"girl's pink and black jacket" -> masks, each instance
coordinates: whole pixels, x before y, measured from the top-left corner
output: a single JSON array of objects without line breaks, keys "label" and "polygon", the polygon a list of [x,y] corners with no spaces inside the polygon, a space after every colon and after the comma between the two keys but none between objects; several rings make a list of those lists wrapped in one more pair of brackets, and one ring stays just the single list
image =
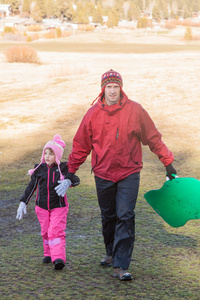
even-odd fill
[{"label": "girl's pink and black jacket", "polygon": [[[46,210],[51,210],[55,208],[65,207],[69,204],[67,204],[66,196],[64,197],[58,196],[55,190],[56,185],[57,186],[60,179],[60,174],[59,169],[57,164],[53,164],[50,168],[46,163],[42,163],[37,169],[38,164],[36,164],[34,168],[36,168],[34,172],[31,176],[31,180],[28,185],[25,191],[20,200],[27,204],[34,193],[37,189],[36,201],[35,202],[37,206]],[[64,177],[68,174],[67,162],[60,162],[60,171]],[[75,182],[70,186],[77,186],[80,182],[79,178],[75,174]]]}]

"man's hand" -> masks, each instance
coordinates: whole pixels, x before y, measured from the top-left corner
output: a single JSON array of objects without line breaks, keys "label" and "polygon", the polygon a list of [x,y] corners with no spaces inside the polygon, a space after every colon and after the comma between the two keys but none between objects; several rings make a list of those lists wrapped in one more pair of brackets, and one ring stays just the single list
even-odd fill
[{"label": "man's hand", "polygon": [[26,204],[22,201],[21,201],[18,208],[17,213],[16,219],[21,220],[23,218],[23,214],[26,214],[27,213],[26,208]]},{"label": "man's hand", "polygon": [[65,178],[70,180],[71,182],[71,184],[73,184],[75,179],[75,174],[73,173],[68,172],[66,176],[65,177]]},{"label": "man's hand", "polygon": [[173,166],[171,165],[173,164],[168,164],[170,165],[166,166],[166,174],[167,180],[171,180],[178,177],[177,174],[177,173]]},{"label": "man's hand", "polygon": [[59,185],[55,187],[56,193],[59,195],[57,196],[61,196],[64,197],[66,192],[71,185],[71,181],[69,179],[65,179],[61,181],[58,181]]},{"label": "man's hand", "polygon": [[78,186],[80,184],[80,180],[78,176],[73,173],[68,172],[65,178],[70,180],[71,182],[71,186],[74,187]]}]

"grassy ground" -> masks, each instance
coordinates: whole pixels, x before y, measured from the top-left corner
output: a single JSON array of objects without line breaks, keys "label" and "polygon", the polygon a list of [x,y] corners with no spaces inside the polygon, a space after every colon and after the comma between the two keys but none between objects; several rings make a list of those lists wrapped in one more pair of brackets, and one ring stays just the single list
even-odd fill
[{"label": "grassy ground", "polygon": [[[96,95],[94,88],[99,81],[100,66],[92,76],[88,73],[86,87],[81,75],[66,79],[66,84],[61,82],[55,87],[43,85],[43,81],[36,83],[29,91],[19,77],[26,66],[18,65],[17,80],[13,79],[13,83],[19,81],[16,89],[10,89],[1,78],[2,90],[0,100],[2,109],[9,105],[7,113],[13,124],[0,123],[0,129],[3,133],[0,143],[1,164],[0,177],[0,230],[1,300],[19,299],[90,299],[99,300],[103,299],[182,300],[200,300],[199,288],[200,250],[199,220],[191,220],[184,227],[172,228],[161,219],[146,202],[143,196],[148,190],[161,187],[165,179],[165,170],[156,157],[145,146],[143,153],[144,168],[141,174],[141,182],[136,211],[136,240],[130,270],[134,279],[130,282],[122,282],[112,277],[112,269],[99,267],[99,261],[105,254],[101,230],[100,212],[97,202],[93,176],[90,171],[90,159],[88,159],[78,172],[82,185],[68,191],[68,199],[70,206],[68,217],[66,250],[67,256],[66,267],[61,271],[54,271],[53,265],[42,265],[43,250],[39,224],[34,211],[34,196],[27,207],[28,213],[21,222],[15,219],[20,196],[28,183],[29,177],[25,175],[35,162],[39,162],[44,143],[52,137],[52,133],[60,133],[68,145],[63,158],[67,158],[71,148],[72,138],[88,104],[81,104],[80,100],[84,96],[90,102],[96,97],[91,97],[91,92]],[[137,66],[136,61],[130,62],[129,57],[123,56],[124,67],[119,56],[112,56],[112,62],[121,67],[124,73],[129,94],[134,91],[134,95],[148,110],[163,134],[164,140],[175,155],[174,165],[181,177],[189,176],[199,178],[199,147],[198,80],[199,68],[191,53],[182,61],[181,66],[176,64],[182,59],[177,55],[175,60],[161,56],[162,65],[154,56],[144,56],[139,66],[133,69],[132,65]],[[51,112],[57,100],[58,108],[64,107],[68,94],[80,103],[74,107],[66,106],[62,116],[59,115],[60,108],[54,114],[49,123],[44,110]],[[25,130],[17,132],[19,118],[25,129],[27,124],[22,114],[27,115],[29,122],[42,122],[36,131]],[[96,68],[98,60],[103,66],[104,57],[89,56]],[[38,107],[41,118],[35,113],[34,105]],[[48,106],[41,106],[48,97]],[[30,106],[33,99],[39,100]],[[154,52],[158,48],[154,44]],[[32,66],[30,72],[36,69]],[[88,88],[83,93],[83,87]],[[17,107],[19,114],[15,114]],[[140,48],[141,54],[144,48]],[[11,81],[11,75],[7,78]],[[9,131],[11,124],[13,129]]]},{"label": "grassy ground", "polygon": [[[144,199],[143,194],[152,187],[150,178],[156,167],[159,171],[160,163],[155,161],[153,155],[145,147],[144,152],[144,158],[145,169],[142,173],[141,184],[136,211],[136,241],[130,269],[134,279],[130,282],[122,282],[112,277],[112,269],[99,267],[99,261],[105,254],[101,232],[100,212],[97,203],[93,177],[90,173],[90,161],[86,162],[78,174],[82,180],[82,184],[68,192],[70,206],[67,229],[67,260],[66,267],[61,271],[54,271],[53,265],[42,265],[42,241],[40,235],[40,228],[34,210],[34,203],[33,198],[28,207],[28,213],[21,222],[15,219],[18,204],[18,198],[25,188],[28,178],[24,175],[30,167],[30,160],[34,155],[36,162],[40,157],[40,149],[28,154],[20,165],[17,161],[14,166],[10,165],[4,166],[4,177],[2,181],[0,202],[1,236],[0,260],[1,266],[1,299],[105,299],[167,299],[182,299],[195,300],[200,299],[199,284],[199,257],[200,251],[199,222],[194,220],[187,223],[184,227],[172,228],[163,221],[151,208]],[[163,176],[158,176],[156,185],[161,186],[164,179],[164,173],[162,169]],[[15,174],[20,171],[19,176]]]}]

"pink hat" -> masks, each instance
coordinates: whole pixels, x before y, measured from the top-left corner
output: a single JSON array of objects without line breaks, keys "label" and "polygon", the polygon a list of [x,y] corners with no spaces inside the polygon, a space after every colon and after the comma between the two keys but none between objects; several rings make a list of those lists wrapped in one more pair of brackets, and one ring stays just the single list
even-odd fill
[{"label": "pink hat", "polygon": [[[60,161],[62,157],[64,150],[64,149],[66,146],[66,145],[59,134],[56,134],[53,139],[53,140],[48,141],[44,147],[43,150],[41,158],[41,163],[34,169],[29,170],[28,172],[31,176],[37,168],[43,163],[45,163],[44,155],[46,147],[47,148],[51,148],[53,151],[55,155],[55,160],[58,165],[59,170],[60,172]],[[61,171],[60,173],[61,177],[62,177]]]},{"label": "pink hat", "polygon": [[41,158],[41,162],[44,163],[45,163],[44,155],[46,147],[47,148],[51,148],[54,152],[56,160],[56,163],[59,164],[63,154],[64,150],[64,149],[66,146],[64,142],[59,134],[56,134],[53,139],[53,140],[47,142],[43,149],[42,157]]}]

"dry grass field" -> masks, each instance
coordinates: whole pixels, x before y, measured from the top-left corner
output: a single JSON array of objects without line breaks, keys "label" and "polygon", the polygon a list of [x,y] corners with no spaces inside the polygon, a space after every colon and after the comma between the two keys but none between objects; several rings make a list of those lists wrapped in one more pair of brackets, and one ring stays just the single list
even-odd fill
[{"label": "dry grass field", "polygon": [[[39,41],[27,44],[37,50],[40,64],[16,63],[8,63],[5,58],[4,51],[15,43],[0,42],[0,158],[1,162],[0,177],[0,206],[4,208],[1,214],[3,231],[0,235],[6,250],[9,242],[9,256],[2,250],[0,259],[4,274],[12,282],[4,286],[3,299],[138,299],[195,300],[200,299],[198,286],[199,278],[199,236],[198,221],[190,221],[190,224],[179,229],[170,228],[144,203],[143,194],[153,188],[161,187],[165,179],[165,170],[156,157],[145,146],[143,155],[144,167],[141,178],[141,184],[137,212],[137,224],[138,240],[133,264],[134,279],[129,288],[114,281],[110,275],[94,266],[104,253],[101,237],[100,215],[98,210],[93,178],[90,174],[90,163],[88,159],[78,172],[82,184],[75,194],[71,190],[69,196],[71,208],[68,221],[68,242],[67,251],[69,260],[64,273],[55,275],[60,288],[53,279],[52,270],[43,270],[38,261],[42,252],[40,242],[39,229],[33,210],[33,202],[28,209],[29,216],[20,222],[15,220],[19,197],[28,182],[26,171],[39,161],[44,144],[57,133],[61,134],[67,145],[63,159],[70,153],[73,137],[84,114],[100,91],[100,76],[106,71],[111,68],[121,73],[124,81],[124,90],[129,98],[141,103],[153,119],[158,129],[163,135],[163,140],[174,154],[175,158],[174,165],[180,177],[193,177],[200,179],[200,48],[199,41],[183,42],[184,28],[179,30],[157,34],[151,34],[140,31],[135,32],[126,30],[85,33],[57,41]],[[38,278],[42,278],[44,282],[43,288]],[[28,285],[24,283],[24,275],[28,280]],[[68,282],[68,289],[61,283]],[[33,221],[27,228],[29,219]],[[10,235],[14,240],[10,244]],[[10,260],[9,269],[6,262]],[[31,254],[32,259],[27,261]]]},{"label": "dry grass field", "polygon": [[[200,102],[199,97],[200,51],[174,51],[173,47],[181,42],[181,36],[172,39],[156,36],[138,36],[140,43],[145,41],[143,47],[147,53],[114,53],[118,43],[126,49],[130,46],[128,35],[120,31],[118,33],[114,32],[113,39],[110,33],[104,35],[104,41],[101,34],[93,33],[72,37],[66,43],[83,45],[91,42],[99,45],[99,52],[91,53],[89,49],[81,54],[75,46],[73,52],[59,52],[59,44],[57,52],[45,51],[37,51],[42,64],[6,63],[4,52],[0,52],[0,102],[1,108],[0,129],[1,139],[0,143],[2,162],[4,163],[22,159],[23,155],[33,147],[42,144],[57,131],[63,131],[63,139],[70,142],[82,116],[100,91],[100,75],[111,67],[122,74],[124,82],[124,89],[130,98],[141,103],[153,118],[157,126],[163,134],[163,138],[175,154],[175,156],[181,153],[189,153],[189,157],[194,156],[194,160],[199,159],[200,120],[199,115]],[[151,51],[156,39],[157,41],[153,51],[156,51],[156,46],[163,41],[163,48],[169,41],[167,52],[156,53]],[[105,53],[101,43],[107,41],[110,37],[112,53]],[[176,164],[181,175],[188,175],[183,164]],[[65,124],[65,130],[63,130],[62,120]],[[134,43],[138,39],[135,33]],[[59,127],[54,126],[59,121]],[[170,45],[173,51],[170,53]],[[198,167],[195,162],[194,167]]]}]

